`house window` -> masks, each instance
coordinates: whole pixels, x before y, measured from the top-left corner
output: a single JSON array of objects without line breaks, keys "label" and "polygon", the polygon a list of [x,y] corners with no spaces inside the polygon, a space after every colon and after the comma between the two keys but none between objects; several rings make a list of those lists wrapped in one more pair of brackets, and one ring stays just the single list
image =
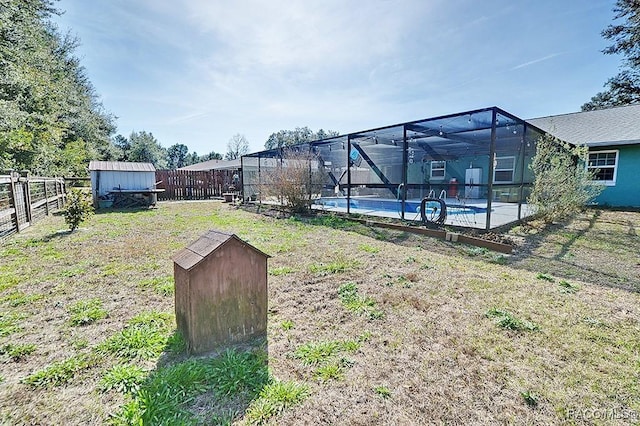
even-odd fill
[{"label": "house window", "polygon": [[506,156],[504,157],[496,157],[494,163],[494,174],[493,178],[494,183],[513,183],[514,179],[515,161],[515,156]]},{"label": "house window", "polygon": [[606,151],[590,152],[588,160],[587,169],[594,174],[594,181],[611,186],[615,185],[617,172],[618,156],[618,150]]},{"label": "house window", "polygon": [[446,162],[444,161],[432,161],[431,164],[431,179],[436,180],[442,180],[445,178],[446,166]]}]

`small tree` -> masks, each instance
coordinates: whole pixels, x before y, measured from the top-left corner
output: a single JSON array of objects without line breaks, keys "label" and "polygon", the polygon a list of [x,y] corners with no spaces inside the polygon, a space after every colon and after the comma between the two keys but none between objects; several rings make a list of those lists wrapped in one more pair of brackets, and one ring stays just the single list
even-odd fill
[{"label": "small tree", "polygon": [[536,208],[536,213],[547,223],[565,219],[579,212],[603,190],[603,186],[593,182],[595,176],[585,167],[588,160],[588,148],[584,146],[573,146],[550,135],[546,134],[537,141],[536,152],[530,167],[534,174],[535,178],[531,194],[527,201]]},{"label": "small tree", "polygon": [[93,214],[94,209],[88,194],[80,190],[73,189],[67,196],[67,206],[64,212],[65,221],[69,226],[72,232],[77,229],[80,223],[88,219]]},{"label": "small tree", "polygon": [[291,149],[283,149],[282,154],[282,159],[274,159],[273,165],[261,174],[261,195],[265,201],[273,200],[280,203],[293,213],[305,213],[309,211],[313,197],[320,194],[322,188],[324,175],[314,154],[310,152]]},{"label": "small tree", "polygon": [[167,167],[172,170],[185,166],[187,162],[187,157],[189,153],[189,149],[186,145],[177,143],[169,147],[166,152],[167,156]]}]

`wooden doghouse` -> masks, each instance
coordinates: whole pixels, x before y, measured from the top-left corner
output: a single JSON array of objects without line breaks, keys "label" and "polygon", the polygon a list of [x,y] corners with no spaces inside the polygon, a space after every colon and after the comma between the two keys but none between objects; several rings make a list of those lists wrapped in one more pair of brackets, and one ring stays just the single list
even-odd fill
[{"label": "wooden doghouse", "polygon": [[267,260],[269,256],[234,235],[211,230],[174,256],[175,299],[176,319],[178,328],[184,336],[190,353],[203,353],[240,343],[248,342],[261,337],[266,338],[267,312]]}]

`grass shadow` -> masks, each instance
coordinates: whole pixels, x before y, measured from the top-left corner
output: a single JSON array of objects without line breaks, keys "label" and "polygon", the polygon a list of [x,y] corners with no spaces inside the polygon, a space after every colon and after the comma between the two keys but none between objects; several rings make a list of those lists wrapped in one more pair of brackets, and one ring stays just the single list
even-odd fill
[{"label": "grass shadow", "polygon": [[[393,230],[371,226],[365,224],[351,219],[350,217],[329,213],[315,212],[314,210],[314,214],[303,216],[297,215],[291,216],[289,220],[300,222],[308,225],[324,227],[357,233],[361,235],[379,240],[397,244],[401,244],[406,241],[412,238],[412,234],[408,232]],[[359,215],[354,215],[354,218],[359,219]]]},{"label": "grass shadow", "polygon": [[[514,268],[540,273],[547,273],[565,279],[578,279],[582,281],[606,287],[618,288],[640,293],[640,282],[634,274],[638,269],[633,263],[632,248],[627,249],[623,237],[613,232],[605,232],[600,228],[607,223],[602,210],[595,209],[586,211],[585,216],[562,223],[547,224],[537,228],[537,232],[525,236],[526,242],[519,248],[518,252],[506,260],[506,264]],[[633,224],[625,221],[626,233],[632,238],[635,231]],[[614,255],[611,251],[629,251],[629,258]],[[616,256],[615,263],[617,267],[611,266],[612,256]]]},{"label": "grass shadow", "polygon": [[572,233],[568,240],[561,245],[561,249],[554,257],[554,259],[560,261],[568,254],[570,250],[577,240],[585,236],[588,232],[592,230],[601,215],[601,211],[595,211],[595,212],[588,221],[588,226],[579,230],[578,232]]},{"label": "grass shadow", "polygon": [[111,424],[120,425],[140,424],[229,425],[243,418],[248,409],[270,382],[268,363],[268,351],[266,339],[261,338],[246,344],[231,345],[203,355],[188,355],[186,342],[178,331],[174,331],[168,339],[164,349],[155,366],[128,396],[128,400],[111,420]]},{"label": "grass shadow", "polygon": [[114,213],[137,213],[153,211],[156,207],[137,207],[119,208],[101,208],[95,210],[94,214],[99,215]]},{"label": "grass shadow", "polygon": [[50,241],[55,240],[72,235],[76,231],[72,231],[68,229],[60,230],[52,232],[39,238],[33,238],[29,239],[33,242],[42,243],[52,242]]}]

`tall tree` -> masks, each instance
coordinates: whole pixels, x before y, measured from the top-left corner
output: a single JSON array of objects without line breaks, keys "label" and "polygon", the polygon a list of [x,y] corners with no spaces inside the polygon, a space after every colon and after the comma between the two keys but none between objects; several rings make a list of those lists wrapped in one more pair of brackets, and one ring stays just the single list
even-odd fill
[{"label": "tall tree", "polygon": [[167,149],[167,165],[169,169],[176,169],[185,166],[188,154],[189,154],[189,150],[187,146],[183,144],[174,144]]},{"label": "tall tree", "polygon": [[117,152],[116,160],[121,161],[128,161],[130,153],[131,148],[131,144],[129,140],[124,136],[118,133],[113,139],[113,144],[116,148]]},{"label": "tall tree", "polygon": [[582,106],[583,111],[598,109],[620,105],[625,105],[640,102],[640,0],[617,0],[614,10],[614,20],[619,23],[609,25],[601,34],[605,38],[613,43],[603,50],[603,54],[620,54],[624,56],[620,73],[604,83],[606,90],[598,93]]},{"label": "tall tree", "polygon": [[167,169],[166,150],[159,143],[153,135],[150,132],[142,131],[140,132],[132,132],[129,138],[131,145],[129,160],[136,162],[150,162],[158,169]]},{"label": "tall tree", "polygon": [[227,152],[225,156],[225,160],[232,160],[237,159],[249,152],[249,144],[245,136],[241,134],[236,134],[228,141],[227,148]]},{"label": "tall tree", "polygon": [[326,131],[322,129],[318,130],[318,132],[314,132],[306,126],[304,127],[297,127],[293,130],[281,130],[271,134],[265,144],[265,149],[270,149],[281,148],[303,143],[311,142],[311,141],[324,139],[339,135],[339,132],[331,130]]},{"label": "tall tree", "polygon": [[196,164],[202,161],[203,161],[199,155],[195,151],[186,155],[185,162],[185,166],[188,165]]},{"label": "tall tree", "polygon": [[199,157],[199,161],[201,162],[203,161],[214,160],[214,159],[218,160],[222,160],[223,158],[223,156],[219,153],[214,152],[216,151],[212,151],[209,153]]},{"label": "tall tree", "polygon": [[62,36],[51,22],[51,16],[58,13],[50,0],[1,0],[0,5],[0,168],[29,169],[38,174],[56,175],[86,173],[86,159],[111,159],[115,154],[109,137],[115,129],[113,116],[105,112],[92,85],[74,52],[78,45],[78,39],[68,34]]}]

